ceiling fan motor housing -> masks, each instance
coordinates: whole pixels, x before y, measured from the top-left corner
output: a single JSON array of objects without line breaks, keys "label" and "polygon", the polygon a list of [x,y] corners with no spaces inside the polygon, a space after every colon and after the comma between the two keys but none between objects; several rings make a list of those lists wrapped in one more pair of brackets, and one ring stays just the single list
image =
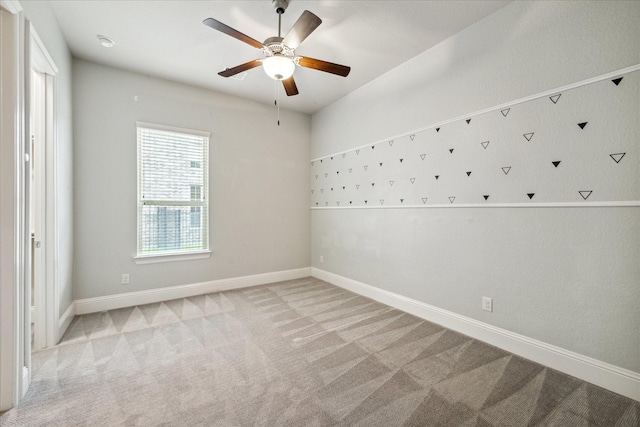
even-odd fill
[{"label": "ceiling fan motor housing", "polygon": [[265,55],[268,56],[280,55],[288,57],[294,57],[295,51],[287,46],[283,44],[283,37],[270,37],[264,41],[264,47]]}]

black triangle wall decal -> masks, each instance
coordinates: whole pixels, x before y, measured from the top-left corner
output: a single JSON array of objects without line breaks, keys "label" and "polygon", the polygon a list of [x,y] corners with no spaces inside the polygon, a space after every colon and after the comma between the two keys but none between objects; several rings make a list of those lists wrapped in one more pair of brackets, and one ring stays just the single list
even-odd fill
[{"label": "black triangle wall decal", "polygon": [[561,94],[556,94],[558,95],[550,96],[549,99],[555,104],[556,104],[561,96]]},{"label": "black triangle wall decal", "polygon": [[617,153],[613,154],[610,154],[610,157],[617,163],[619,163],[623,157],[624,157],[626,153]]},{"label": "black triangle wall decal", "polygon": [[390,186],[393,186],[394,182],[392,179],[390,182],[389,180]]},{"label": "black triangle wall decal", "polygon": [[329,160],[333,160],[333,156],[329,158],[331,159]]},{"label": "black triangle wall decal", "polygon": [[502,170],[506,176],[508,174],[511,168],[512,167],[502,167]]},{"label": "black triangle wall decal", "polygon": [[427,198],[422,198],[423,204],[426,204],[427,200]]},{"label": "black triangle wall decal", "polygon": [[343,153],[342,156],[344,159],[346,157],[346,153]]},{"label": "black triangle wall decal", "polygon": [[368,168],[368,165],[366,165],[364,166],[365,172]]},{"label": "black triangle wall decal", "polygon": [[453,149],[449,149],[450,153],[453,153],[454,149],[452,148]]},{"label": "black triangle wall decal", "polygon": [[404,199],[400,199],[400,202],[403,203],[404,201]]},{"label": "black triangle wall decal", "polygon": [[403,162],[403,158],[399,159],[400,162],[402,163]]},{"label": "black triangle wall decal", "polygon": [[534,134],[534,132],[529,133],[523,134],[523,135],[527,141],[531,141],[532,138]]},{"label": "black triangle wall decal", "polygon": [[439,179],[439,175],[435,175],[435,179],[438,180]]},{"label": "black triangle wall decal", "polygon": [[384,199],[380,199],[380,204],[383,205],[384,203]]},{"label": "black triangle wall decal", "polygon": [[466,119],[466,123],[469,124],[470,124],[471,119]]},{"label": "black triangle wall decal", "polygon": [[617,86],[619,85],[623,78],[624,77],[618,77],[620,78],[612,79],[612,82]]},{"label": "black triangle wall decal", "polygon": [[482,147],[485,149],[486,149],[489,144],[489,141],[484,141],[486,142],[481,142]]},{"label": "black triangle wall decal", "polygon": [[530,198],[528,199],[532,199],[534,197],[535,193],[527,193],[527,196]]},{"label": "black triangle wall decal", "polygon": [[487,200],[488,200],[489,196],[490,195],[483,195],[484,199]]},{"label": "black triangle wall decal", "polygon": [[383,162],[380,162],[379,165],[382,166],[383,164]]},{"label": "black triangle wall decal", "polygon": [[591,195],[592,191],[579,191],[579,193],[585,201],[586,200],[587,200],[590,195]]},{"label": "black triangle wall decal", "polygon": [[349,201],[350,206],[352,203],[352,201]]},{"label": "black triangle wall decal", "polygon": [[410,180],[412,184],[415,183],[415,179],[417,178],[410,178]]},{"label": "black triangle wall decal", "polygon": [[356,188],[359,189],[360,185],[358,184],[357,183]]},{"label": "black triangle wall decal", "polygon": [[340,206],[340,202],[338,200],[336,203],[337,206]]},{"label": "black triangle wall decal", "polygon": [[392,139],[390,142],[389,140],[389,145],[392,146],[393,146],[394,141]]},{"label": "black triangle wall decal", "polygon": [[562,162],[560,161],[552,161],[552,163],[557,169],[558,165]]},{"label": "black triangle wall decal", "polygon": [[510,108],[505,109],[501,110],[502,115],[505,117],[507,116],[510,111]]},{"label": "black triangle wall decal", "polygon": [[369,201],[365,200],[364,203],[367,204],[368,202]]},{"label": "black triangle wall decal", "polygon": [[352,173],[352,168],[349,168],[349,173]]},{"label": "black triangle wall decal", "polygon": [[578,126],[582,129],[584,129],[586,126],[588,122],[581,122],[583,123],[578,123]]},{"label": "black triangle wall decal", "polygon": [[413,135],[410,135],[410,139],[413,141],[415,137],[415,134],[411,134]]},{"label": "black triangle wall decal", "polygon": [[356,150],[356,154],[359,155],[360,150]]},{"label": "black triangle wall decal", "polygon": [[372,187],[375,186],[375,183],[372,183],[371,185]]},{"label": "black triangle wall decal", "polygon": [[450,200],[450,203],[453,203],[455,199],[455,196],[452,196],[450,197],[447,198]]},{"label": "black triangle wall decal", "polygon": [[375,150],[375,146],[371,146],[372,151],[374,148]]},{"label": "black triangle wall decal", "polygon": [[420,156],[422,160],[424,160],[426,156],[426,154],[421,154]]},{"label": "black triangle wall decal", "polygon": [[339,171],[335,172],[338,174],[339,174]]},{"label": "black triangle wall decal", "polygon": [[438,131],[439,133],[440,128],[441,127],[439,127],[435,129],[437,133]]},{"label": "black triangle wall decal", "polygon": [[472,172],[470,171],[468,171],[466,172],[467,176],[470,176]]}]

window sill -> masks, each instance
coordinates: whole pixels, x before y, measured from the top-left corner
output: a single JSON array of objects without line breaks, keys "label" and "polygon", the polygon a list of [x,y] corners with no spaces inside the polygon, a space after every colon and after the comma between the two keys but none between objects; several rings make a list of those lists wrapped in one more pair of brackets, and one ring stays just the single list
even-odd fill
[{"label": "window sill", "polygon": [[155,255],[147,255],[135,256],[134,259],[135,263],[139,265],[148,264],[169,262],[182,261],[194,260],[201,259],[206,259],[210,257],[213,252],[209,250],[207,251],[184,253],[163,254]]}]

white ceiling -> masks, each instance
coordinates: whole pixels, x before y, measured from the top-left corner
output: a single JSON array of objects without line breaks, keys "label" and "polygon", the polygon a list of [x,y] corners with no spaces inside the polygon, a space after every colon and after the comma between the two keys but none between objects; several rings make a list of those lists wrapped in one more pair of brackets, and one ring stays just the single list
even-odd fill
[{"label": "white ceiling", "polygon": [[[203,19],[212,17],[259,41],[277,35],[278,19],[270,0],[239,1],[133,0],[121,1],[49,0],[73,55],[94,62],[210,89],[263,103],[273,104],[276,84],[259,68],[252,69],[242,81],[218,76],[217,72],[263,56],[259,50],[202,24]],[[505,5],[509,1],[338,1],[322,0],[314,1],[292,0],[282,19],[282,36],[286,34],[304,10],[310,10],[324,21],[296,50],[296,54],[350,66],[351,74],[345,78],[314,70],[297,67],[294,75],[300,95],[287,98],[280,85],[281,107],[312,114],[317,111],[485,17]],[[98,33],[115,40],[115,46],[110,49],[102,47],[97,40]]]}]

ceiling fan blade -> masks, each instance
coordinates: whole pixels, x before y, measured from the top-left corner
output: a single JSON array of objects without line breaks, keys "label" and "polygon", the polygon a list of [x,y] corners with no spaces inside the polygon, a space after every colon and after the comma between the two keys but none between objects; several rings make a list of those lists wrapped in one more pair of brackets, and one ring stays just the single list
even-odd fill
[{"label": "ceiling fan blade", "polygon": [[262,65],[262,60],[254,60],[225,70],[218,73],[221,77],[230,77],[237,74],[251,69]]},{"label": "ceiling fan blade", "polygon": [[208,18],[203,21],[205,25],[222,32],[228,35],[259,49],[263,49],[263,43],[260,42],[230,27],[223,23],[212,18]]},{"label": "ceiling fan blade", "polygon": [[318,70],[326,72],[345,77],[350,73],[350,67],[316,59],[307,57],[298,57],[297,62],[300,66],[304,67]]},{"label": "ceiling fan blade", "polygon": [[322,22],[321,19],[309,11],[305,10],[294,25],[287,34],[283,40],[283,44],[292,49],[296,49]]},{"label": "ceiling fan blade", "polygon": [[293,76],[289,78],[284,80],[282,80],[283,85],[288,96],[291,96],[296,95],[299,93],[295,82]]}]

